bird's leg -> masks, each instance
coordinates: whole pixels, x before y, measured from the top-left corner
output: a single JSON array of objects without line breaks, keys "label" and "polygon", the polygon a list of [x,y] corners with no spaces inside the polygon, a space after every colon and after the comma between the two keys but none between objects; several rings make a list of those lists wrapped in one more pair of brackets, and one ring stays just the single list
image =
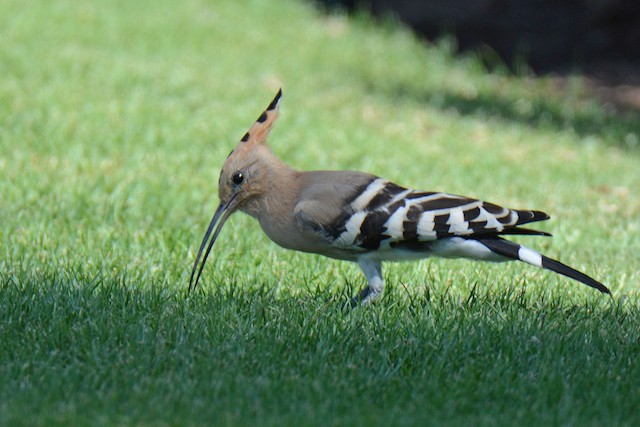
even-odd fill
[{"label": "bird's leg", "polygon": [[359,304],[366,305],[371,303],[381,296],[384,284],[381,272],[381,263],[380,261],[368,258],[361,258],[357,261],[359,266],[367,278],[368,285],[359,292],[356,296],[351,299],[351,306],[354,307]]}]

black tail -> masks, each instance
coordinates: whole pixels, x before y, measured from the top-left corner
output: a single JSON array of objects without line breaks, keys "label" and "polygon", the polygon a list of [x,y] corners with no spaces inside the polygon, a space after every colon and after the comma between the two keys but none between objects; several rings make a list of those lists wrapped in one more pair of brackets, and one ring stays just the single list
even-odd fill
[{"label": "black tail", "polygon": [[600,291],[607,294],[611,293],[609,289],[606,286],[587,275],[568,266],[556,260],[547,257],[543,255],[542,258],[542,267],[578,281],[583,283]]},{"label": "black tail", "polygon": [[547,269],[573,279],[609,295],[611,291],[601,283],[583,273],[572,268],[556,260],[547,257],[537,252],[510,241],[497,237],[490,238],[479,238],[473,239],[478,241],[495,253],[515,260],[519,260],[533,265]]}]

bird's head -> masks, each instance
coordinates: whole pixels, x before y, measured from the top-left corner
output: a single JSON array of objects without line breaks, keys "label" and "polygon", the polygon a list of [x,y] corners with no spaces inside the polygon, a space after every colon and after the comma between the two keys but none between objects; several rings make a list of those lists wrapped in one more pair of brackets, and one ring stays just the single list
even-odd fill
[{"label": "bird's head", "polygon": [[[251,214],[255,214],[253,201],[259,196],[265,192],[268,185],[269,161],[272,157],[266,143],[266,139],[271,128],[278,116],[278,109],[282,93],[280,89],[276,96],[235,148],[229,155],[224,163],[219,177],[218,190],[220,202],[210,223],[199,249],[190,277],[189,289],[195,289],[205,264],[213,245],[226,221],[232,213],[239,209]],[[205,253],[199,268],[197,268],[205,246],[207,246]]]}]

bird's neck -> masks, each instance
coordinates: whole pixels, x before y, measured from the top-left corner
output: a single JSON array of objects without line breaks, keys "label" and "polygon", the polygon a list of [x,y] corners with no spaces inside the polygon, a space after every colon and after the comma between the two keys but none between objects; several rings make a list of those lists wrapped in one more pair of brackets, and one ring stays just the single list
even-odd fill
[{"label": "bird's neck", "polygon": [[263,182],[260,188],[260,192],[249,200],[242,209],[246,213],[252,216],[262,222],[266,218],[282,218],[288,214],[292,209],[298,194],[299,178],[300,172],[296,171],[276,157],[270,151],[265,154],[264,167],[262,171],[265,175],[261,179]]}]

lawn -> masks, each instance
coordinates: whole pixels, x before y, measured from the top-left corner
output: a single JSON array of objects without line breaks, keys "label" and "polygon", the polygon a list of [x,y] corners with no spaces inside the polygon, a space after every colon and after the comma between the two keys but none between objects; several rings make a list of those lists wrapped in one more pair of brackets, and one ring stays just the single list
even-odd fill
[{"label": "lawn", "polygon": [[[640,116],[599,106],[584,90],[577,76],[560,90],[555,79],[512,74],[499,63],[488,70],[475,55],[455,56],[451,39],[428,45],[394,22],[375,24],[365,17],[322,13],[310,2],[288,0],[86,1],[0,1],[0,304],[0,425],[518,425],[640,425],[640,193]],[[280,249],[263,235],[257,223],[243,214],[234,215],[223,230],[196,293],[186,293],[194,256],[217,202],[217,180],[223,160],[281,86],[284,92],[280,118],[269,139],[275,154],[298,169],[362,169],[415,188],[464,194],[513,207],[545,210],[553,218],[538,227],[555,235],[551,238],[521,237],[516,240],[590,274],[611,288],[612,298],[560,276],[523,264],[487,264],[456,260],[429,260],[385,266],[386,294],[372,307],[344,312],[343,305],[365,282],[356,265]]]}]

